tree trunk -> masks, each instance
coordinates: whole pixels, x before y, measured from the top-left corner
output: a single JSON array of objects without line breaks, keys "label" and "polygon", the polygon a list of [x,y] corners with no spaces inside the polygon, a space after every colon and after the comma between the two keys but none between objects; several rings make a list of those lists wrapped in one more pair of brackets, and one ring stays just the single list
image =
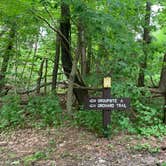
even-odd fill
[{"label": "tree trunk", "polygon": [[87,63],[86,74],[89,74],[90,72],[91,63],[92,51],[92,42],[90,37],[88,41],[88,46],[87,59]]},{"label": "tree trunk", "polygon": [[[45,86],[47,83],[47,79],[48,71],[48,59],[45,59],[45,71],[44,82]],[[44,93],[46,96],[47,92],[47,86],[44,87]]]},{"label": "tree trunk", "polygon": [[77,70],[77,64],[79,57],[79,52],[77,52],[73,61],[73,63],[71,71],[69,78],[69,84],[67,94],[67,101],[66,106],[68,113],[71,113],[72,109],[73,99],[73,94],[74,84],[74,80]]},{"label": "tree trunk", "polygon": [[162,71],[161,72],[159,86],[159,90],[164,93],[166,93],[166,53],[165,53],[163,61]]},{"label": "tree trunk", "polygon": [[71,72],[72,64],[71,52],[70,45],[70,27],[71,29],[70,20],[70,11],[69,6],[64,3],[62,3],[61,8],[61,18],[62,16],[61,20],[60,27],[61,32],[66,39],[66,40],[62,38],[61,39],[61,54],[62,54],[61,58],[64,71],[67,77],[69,78],[70,72]]},{"label": "tree trunk", "polygon": [[[61,19],[60,28],[61,32],[65,38],[61,38],[61,52],[62,56],[61,57],[63,69],[65,74],[66,74],[67,78],[69,78],[71,72],[72,66],[72,59],[71,55],[70,40],[70,10],[68,5],[64,3],[62,3],[61,8]],[[79,104],[83,104],[85,96],[88,96],[88,91],[83,89],[78,89],[74,88],[73,90],[76,97],[79,103]],[[74,82],[82,86],[85,86],[84,82],[80,79],[79,78],[77,74],[76,74],[74,78]]]},{"label": "tree trunk", "polygon": [[56,41],[56,51],[54,61],[54,66],[52,74],[53,72],[52,76],[53,74],[52,81],[52,91],[56,90],[57,79],[58,69],[59,63],[60,49],[60,37],[58,33],[57,32]]},{"label": "tree trunk", "polygon": [[40,68],[38,74],[39,76],[37,80],[37,84],[36,93],[39,94],[40,94],[40,87],[43,73],[43,68],[45,60],[43,59],[41,63]]},{"label": "tree trunk", "polygon": [[78,24],[78,48],[81,59],[81,72],[82,76],[85,76],[86,74],[87,67],[86,52],[85,36],[85,29],[83,24],[82,21],[79,21]]},{"label": "tree trunk", "polygon": [[9,37],[9,39],[7,47],[3,57],[1,69],[0,76],[0,92],[1,92],[5,84],[5,79],[8,66],[10,58],[12,55],[12,51],[14,43],[15,33],[16,35],[15,26],[16,25],[13,25],[10,30]]},{"label": "tree trunk", "polygon": [[164,112],[163,123],[165,123],[166,125],[166,53],[165,53],[163,61],[163,64],[161,72],[159,86],[159,91],[163,93],[164,93],[164,101],[165,99],[164,103],[163,114]]},{"label": "tree trunk", "polygon": [[28,63],[29,58],[33,50],[33,48],[31,48],[27,56],[25,61],[24,62],[22,69],[21,76],[20,75],[20,80],[23,79],[24,73]]},{"label": "tree trunk", "polygon": [[27,86],[28,91],[30,86],[33,70],[35,65],[36,56],[38,49],[38,35],[34,44],[34,52],[32,62],[31,70],[30,71],[29,80]]},{"label": "tree trunk", "polygon": [[163,123],[166,124],[166,94],[165,92],[164,101],[165,99],[164,104],[164,108],[163,113],[164,111]]},{"label": "tree trunk", "polygon": [[147,60],[148,52],[147,47],[151,40],[150,37],[150,28],[149,30],[150,25],[151,9],[151,3],[149,2],[146,3],[146,8],[145,21],[144,26],[143,41],[143,48],[144,56],[140,65],[140,68],[138,80],[138,86],[141,87],[145,86],[145,71],[147,67]]}]

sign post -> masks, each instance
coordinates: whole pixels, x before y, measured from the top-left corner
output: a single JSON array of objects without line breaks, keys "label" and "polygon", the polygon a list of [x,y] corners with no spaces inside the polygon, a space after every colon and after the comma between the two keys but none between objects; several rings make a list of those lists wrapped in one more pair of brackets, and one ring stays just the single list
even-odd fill
[{"label": "sign post", "polygon": [[[103,130],[104,137],[108,137],[108,125],[110,124],[111,118],[111,112],[108,110],[103,110],[102,115],[103,113],[103,128],[104,132]],[[105,77],[103,80],[103,96],[101,97],[106,98],[111,98],[111,77]]]},{"label": "sign post", "polygon": [[91,97],[87,99],[85,103],[86,103],[85,108],[87,109],[98,110],[102,110],[103,112],[103,121],[104,137],[108,137],[108,125],[110,125],[111,119],[111,111],[114,110],[126,110],[130,108],[130,99],[128,98],[115,98],[111,96],[111,77],[105,77],[103,80],[103,88],[102,93],[103,91],[102,98],[98,97]]}]

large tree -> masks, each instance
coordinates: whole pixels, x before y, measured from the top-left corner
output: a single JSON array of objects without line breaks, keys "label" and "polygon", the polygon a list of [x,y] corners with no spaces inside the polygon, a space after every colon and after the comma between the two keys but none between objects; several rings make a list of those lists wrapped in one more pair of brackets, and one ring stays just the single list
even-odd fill
[{"label": "large tree", "polygon": [[10,59],[13,54],[14,51],[13,50],[15,39],[14,41],[16,34],[16,23],[12,23],[10,28],[9,29],[9,33],[7,45],[4,52],[3,57],[1,69],[0,74],[0,91],[1,93],[3,86],[4,88],[5,82],[6,73],[7,71]]},{"label": "large tree", "polygon": [[145,86],[145,71],[147,67],[148,49],[148,45],[149,45],[151,40],[150,33],[150,27],[151,11],[151,3],[152,2],[148,1],[146,3],[146,8],[145,19],[143,29],[143,52],[144,54],[142,60],[140,64],[140,70],[138,80],[138,86],[141,87]]},{"label": "large tree", "polygon": [[[71,33],[70,15],[70,9],[69,5],[63,2],[62,1],[61,8],[61,16],[60,29],[63,36],[61,36],[61,50],[62,58],[61,58],[64,71],[65,75],[66,73],[67,78],[69,78],[71,72],[72,66],[72,58],[71,54],[76,52],[71,49],[71,47],[70,43],[71,43],[70,33]],[[88,96],[88,91],[84,89],[74,88],[74,93],[80,105],[84,103],[84,98]],[[81,86],[85,86],[85,84],[82,79],[80,76],[79,78],[78,71],[74,77],[74,83],[75,83]]]}]

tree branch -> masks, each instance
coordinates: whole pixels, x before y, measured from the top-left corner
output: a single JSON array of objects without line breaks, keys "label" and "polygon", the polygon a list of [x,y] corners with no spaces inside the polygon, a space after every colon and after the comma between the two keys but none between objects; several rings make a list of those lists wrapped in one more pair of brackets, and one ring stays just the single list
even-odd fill
[{"label": "tree branch", "polygon": [[59,34],[59,36],[65,40],[69,45],[70,43],[66,38],[61,32],[61,31],[58,30],[58,28],[56,28],[49,23],[49,21],[48,21],[44,18],[42,16],[38,15],[32,10],[30,11],[39,19],[46,23],[49,27],[50,28],[55,32]]}]

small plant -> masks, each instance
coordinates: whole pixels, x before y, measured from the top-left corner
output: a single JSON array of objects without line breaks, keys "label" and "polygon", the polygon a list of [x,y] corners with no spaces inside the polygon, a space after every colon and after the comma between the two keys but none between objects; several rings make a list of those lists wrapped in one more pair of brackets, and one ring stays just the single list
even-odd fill
[{"label": "small plant", "polygon": [[102,131],[102,119],[101,112],[91,111],[83,110],[81,110],[74,113],[74,122],[76,125],[80,125],[84,126],[90,130],[99,132],[100,134]]},{"label": "small plant", "polygon": [[33,125],[38,127],[55,126],[59,125],[62,121],[61,114],[62,112],[60,107],[59,104],[57,96],[53,95],[43,96],[38,96],[31,98],[28,104],[28,105],[23,108],[20,105],[20,97],[15,95],[10,95],[12,96],[6,96],[2,99],[3,103],[3,105],[0,109],[0,129],[5,129],[9,127],[15,127],[19,126],[23,127],[24,126],[28,123],[32,126]]},{"label": "small plant", "polygon": [[20,161],[18,160],[16,160],[12,162],[11,165],[15,166],[18,165],[16,166],[20,165]]},{"label": "small plant", "polygon": [[134,150],[141,151],[147,151],[151,153],[155,153],[160,152],[160,148],[158,147],[153,147],[149,144],[147,143],[143,143],[145,144],[139,144],[133,147]]},{"label": "small plant", "polygon": [[52,140],[49,140],[49,145],[52,146],[56,146],[56,141],[54,139],[50,139]]},{"label": "small plant", "polygon": [[108,144],[108,148],[113,149],[114,147],[114,145],[112,144]]},{"label": "small plant", "polygon": [[166,166],[166,162],[164,162],[160,165],[162,166]]},{"label": "small plant", "polygon": [[62,112],[60,107],[59,104],[57,96],[53,95],[49,95],[47,96],[38,96],[31,98],[26,108],[26,111],[29,115],[30,113],[30,118],[33,122],[34,121],[35,126],[41,127],[52,126],[56,126],[62,122],[61,114]]},{"label": "small plant", "polygon": [[43,152],[39,151],[35,153],[34,156],[37,160],[41,159],[46,158],[46,154]]},{"label": "small plant", "polygon": [[147,137],[154,136],[159,137],[159,138],[164,136],[165,134],[166,136],[166,126],[162,124],[160,124],[156,125],[147,127],[142,127],[138,128],[139,133],[144,136]]},{"label": "small plant", "polygon": [[19,96],[13,95],[11,96],[6,96],[2,99],[3,103],[3,105],[1,109],[0,110],[0,129],[3,129],[9,127],[15,127],[19,125],[23,125],[24,119],[24,111],[25,110],[21,109],[20,104],[20,100]]},{"label": "small plant", "polygon": [[45,153],[40,151],[37,151],[36,153],[32,155],[26,156],[23,160],[25,166],[29,166],[33,164],[35,162],[41,159],[46,159],[47,157]]},{"label": "small plant", "polygon": [[137,133],[136,129],[132,123],[129,118],[126,114],[126,112],[123,112],[116,111],[112,112],[112,124],[110,125],[114,126],[111,128],[113,128],[112,133],[116,133],[115,134],[119,132],[120,131],[125,132],[129,133],[128,132],[132,134],[136,134]]}]

